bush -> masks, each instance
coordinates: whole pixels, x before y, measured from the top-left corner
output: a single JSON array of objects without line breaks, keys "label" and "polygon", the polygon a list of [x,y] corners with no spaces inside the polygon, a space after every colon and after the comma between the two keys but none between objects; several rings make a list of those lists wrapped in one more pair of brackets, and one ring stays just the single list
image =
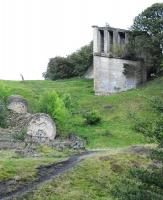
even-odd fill
[{"label": "bush", "polygon": [[163,113],[163,100],[161,98],[157,97],[152,97],[154,98],[150,99],[150,103],[152,108],[156,110],[154,111],[157,111],[161,113]]},{"label": "bush", "polygon": [[60,96],[60,99],[61,97],[64,103],[66,108],[69,109],[71,108],[73,104],[71,96],[69,93],[64,93],[66,94],[62,94],[58,95]]},{"label": "bush", "polygon": [[40,102],[40,111],[45,113],[49,114],[52,118],[57,124],[60,128],[64,125],[64,121],[65,122],[68,117],[69,119],[69,113],[66,107],[65,106],[64,102],[61,97],[60,97],[56,91],[52,91],[54,92],[46,93],[41,97]]},{"label": "bush", "polygon": [[100,114],[96,111],[92,111],[90,112],[89,112],[83,115],[83,116],[85,119],[87,124],[92,125],[94,125],[100,123],[101,119],[101,118]]}]

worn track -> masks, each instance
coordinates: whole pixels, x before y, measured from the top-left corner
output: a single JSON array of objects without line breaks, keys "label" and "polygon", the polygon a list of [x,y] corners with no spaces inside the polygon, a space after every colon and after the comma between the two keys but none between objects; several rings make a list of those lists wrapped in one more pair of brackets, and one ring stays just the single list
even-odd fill
[{"label": "worn track", "polygon": [[9,181],[0,182],[0,200],[7,200],[14,199],[14,198],[22,196],[27,193],[30,192],[35,189],[40,185],[45,182],[54,178],[58,175],[72,168],[86,156],[90,154],[96,153],[94,152],[84,152],[84,153],[77,155],[72,156],[67,160],[56,163],[50,165],[42,166],[38,168],[37,177],[35,180],[25,183],[23,183],[19,186],[15,188],[11,189],[11,191],[6,191],[6,187],[12,184],[13,186],[13,182],[10,184],[11,180]]},{"label": "worn track", "polygon": [[[32,191],[36,189],[39,186],[47,181],[52,179],[77,165],[77,164],[85,158],[89,156],[93,156],[95,154],[100,152],[104,152],[108,151],[112,152],[114,150],[108,149],[98,149],[100,150],[87,151],[83,153],[76,155],[72,156],[68,159],[57,163],[49,164],[51,165],[40,166],[38,169],[37,175],[36,176],[37,178],[33,180],[28,182],[16,183],[15,184],[10,180],[0,182],[0,200],[5,200],[18,199],[27,193]],[[139,146],[131,146],[133,147],[125,148],[121,148],[118,149],[117,148],[118,152],[122,152],[141,154],[148,154],[149,152],[149,147]],[[6,189],[10,188],[10,190]]]}]

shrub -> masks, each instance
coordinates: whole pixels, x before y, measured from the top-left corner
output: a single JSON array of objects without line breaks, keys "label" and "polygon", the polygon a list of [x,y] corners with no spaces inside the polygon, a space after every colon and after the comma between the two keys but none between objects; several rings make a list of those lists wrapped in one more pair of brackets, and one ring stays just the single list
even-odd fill
[{"label": "shrub", "polygon": [[157,97],[154,97],[150,99],[150,103],[151,107],[155,109],[155,111],[157,111],[161,113],[163,113],[163,100],[161,98]]},{"label": "shrub", "polygon": [[147,119],[136,118],[134,119],[135,121],[134,126],[134,130],[136,130],[138,132],[142,133],[147,136],[148,135],[150,135],[150,133],[152,130],[152,122],[147,120]]},{"label": "shrub", "polygon": [[47,93],[46,93],[41,97],[40,102],[40,111],[45,113],[49,114],[52,118],[57,124],[60,128],[63,125],[67,118],[69,118],[69,113],[66,107],[65,106],[64,102],[61,97],[60,97],[56,91],[51,92]]},{"label": "shrub", "polygon": [[101,118],[100,114],[96,111],[92,111],[90,112],[89,112],[83,115],[83,116],[85,119],[87,124],[92,125],[94,125],[100,123],[101,119]]},{"label": "shrub", "polygon": [[61,93],[60,95],[60,99],[61,97],[63,101],[65,105],[65,106],[67,109],[71,108],[73,104],[72,101],[71,95],[68,93],[64,94],[62,95]]}]

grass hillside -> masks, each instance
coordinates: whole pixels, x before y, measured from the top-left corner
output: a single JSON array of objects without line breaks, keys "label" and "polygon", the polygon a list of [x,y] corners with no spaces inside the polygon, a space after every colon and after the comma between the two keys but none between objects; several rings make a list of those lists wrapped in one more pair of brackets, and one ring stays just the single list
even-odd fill
[{"label": "grass hillside", "polygon": [[71,199],[80,200],[117,200],[115,193],[119,192],[118,188],[122,188],[121,183],[122,182],[129,180],[127,176],[129,176],[129,171],[128,169],[136,167],[145,167],[152,163],[149,158],[142,154],[131,153],[130,151],[127,152],[115,151],[114,150],[106,153],[100,153],[91,157],[86,158],[83,162],[79,163],[74,169],[63,174],[48,182],[43,184],[31,193],[28,194],[23,197],[24,200],[32,200],[30,199],[39,200],[73,200]]},{"label": "grass hillside", "polygon": [[[0,81],[0,96],[6,96],[13,94],[18,94],[24,96],[28,100],[29,106],[29,111],[33,113],[39,112],[39,99],[44,93],[49,92],[54,90],[62,94],[67,94],[71,95],[71,105],[70,109],[71,117],[68,117],[59,133],[67,135],[70,133],[74,133],[87,140],[87,147],[92,148],[115,147],[121,147],[136,144],[146,143],[147,141],[143,136],[132,129],[132,116],[136,113],[139,117],[144,116],[149,118],[154,117],[150,109],[149,99],[154,96],[159,96],[163,98],[163,77],[161,77],[149,82],[142,87],[110,96],[94,96],[93,87],[93,82],[90,80],[78,79],[74,79],[58,81],[27,81],[23,82],[13,81]],[[96,110],[100,113],[102,120],[98,125],[86,125],[83,116],[87,111]]]}]

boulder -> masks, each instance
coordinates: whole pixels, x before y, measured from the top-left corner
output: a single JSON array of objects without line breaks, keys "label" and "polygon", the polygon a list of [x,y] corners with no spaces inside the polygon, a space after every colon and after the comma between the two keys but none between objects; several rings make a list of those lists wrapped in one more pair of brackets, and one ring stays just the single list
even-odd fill
[{"label": "boulder", "polygon": [[27,113],[27,105],[28,107],[27,102],[22,96],[16,95],[11,95],[10,97],[9,95],[8,102],[8,109],[16,113]]},{"label": "boulder", "polygon": [[27,127],[27,136],[31,138],[33,141],[40,142],[44,142],[52,140],[54,140],[56,135],[56,127],[53,121],[50,117],[49,115],[42,113],[38,113],[33,115]]}]

